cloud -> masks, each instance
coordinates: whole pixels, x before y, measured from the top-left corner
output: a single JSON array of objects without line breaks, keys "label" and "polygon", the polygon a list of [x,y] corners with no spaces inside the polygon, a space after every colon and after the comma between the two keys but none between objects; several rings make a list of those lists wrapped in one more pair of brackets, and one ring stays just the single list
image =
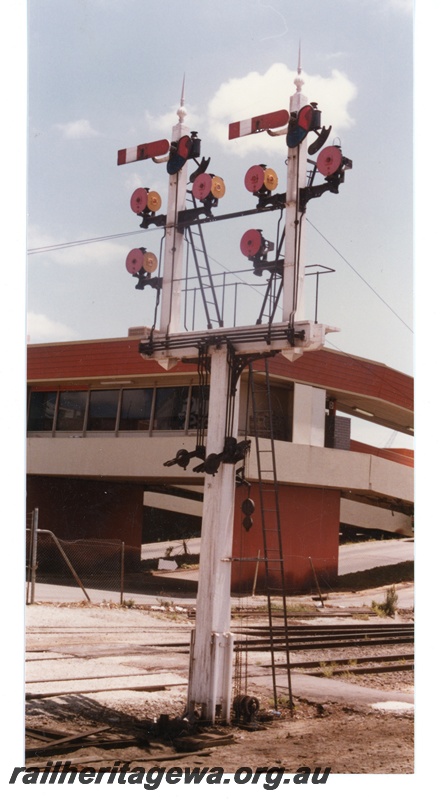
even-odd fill
[{"label": "cloud", "polygon": [[56,128],[62,132],[65,139],[82,139],[91,138],[100,135],[97,131],[93,129],[89,121],[85,119],[78,120],[63,124],[57,124]]},{"label": "cloud", "polygon": [[[292,70],[282,63],[275,63],[263,74],[252,72],[241,78],[233,78],[220,86],[209,105],[209,129],[211,134],[220,144],[239,155],[246,155],[251,152],[274,150],[280,151],[286,149],[284,136],[271,138],[264,134],[251,135],[232,142],[228,142],[228,126],[230,122],[240,121],[256,115],[289,107],[289,97],[296,91],[293,82],[295,75]],[[332,123],[334,134],[352,126],[354,121],[349,112],[349,104],[357,95],[357,88],[343,72],[333,68],[329,76],[312,75],[302,72],[304,83],[303,92],[311,102],[317,102],[322,114],[322,123],[327,126]]]},{"label": "cloud", "polygon": [[68,341],[79,337],[73,329],[61,322],[49,319],[45,314],[40,314],[33,312],[28,312],[27,317],[27,334],[29,343],[63,341]]}]

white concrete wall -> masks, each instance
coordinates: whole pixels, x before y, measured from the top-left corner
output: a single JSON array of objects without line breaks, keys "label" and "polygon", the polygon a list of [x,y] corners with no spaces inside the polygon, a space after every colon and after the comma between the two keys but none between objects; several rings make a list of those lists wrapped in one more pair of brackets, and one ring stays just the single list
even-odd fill
[{"label": "white concrete wall", "polygon": [[[279,442],[275,442],[278,481],[289,484],[331,488],[364,492],[397,498],[412,502],[414,497],[414,470],[408,467],[373,455],[321,447],[315,447]],[[258,477],[255,449],[252,448],[249,461],[247,476],[254,480]],[[262,454],[262,469],[271,468],[271,459],[269,454]],[[269,449],[269,444],[261,440],[262,449]]]},{"label": "white concrete wall", "polygon": [[178,435],[154,437],[135,436],[123,437],[57,438],[27,438],[27,470],[29,474],[82,477],[97,477],[139,479],[173,478],[178,482],[188,477],[197,478],[201,484],[204,478],[196,476],[191,469],[201,461],[197,459],[191,461],[186,471],[176,466],[169,468],[162,465],[174,457],[179,449],[193,450],[196,444],[196,437]]},{"label": "white concrete wall", "polygon": [[148,491],[144,493],[144,505],[154,508],[161,509],[168,511],[186,514],[201,518],[202,516],[203,502],[169,494]]},{"label": "white concrete wall", "polygon": [[293,442],[297,444],[310,445],[320,447],[324,447],[325,425],[326,395],[326,390],[302,384],[295,384],[294,389],[293,420]]},{"label": "white concrete wall", "polygon": [[412,522],[412,518],[406,515],[363,503],[356,502],[342,498],[340,508],[340,522],[357,527],[368,529],[376,529],[413,537]]},{"label": "white concrete wall", "polygon": [[[157,437],[134,437],[46,438],[32,437],[27,440],[28,474],[37,475],[51,475],[81,477],[104,477],[108,478],[162,480],[172,479],[177,484],[191,480],[202,484],[203,476],[193,473],[193,466],[201,462],[193,458],[186,471],[176,466],[169,468],[163,466],[164,462],[174,457],[179,448],[193,450],[196,441],[195,437],[172,435]],[[365,492],[402,499],[413,503],[414,491],[414,471],[409,467],[368,454],[278,441],[275,443],[278,481],[289,484],[323,487]],[[258,478],[255,448],[253,444],[247,466],[247,476],[254,480]],[[262,469],[271,468],[270,456],[262,455]],[[270,450],[269,441],[261,440],[262,449]]]}]

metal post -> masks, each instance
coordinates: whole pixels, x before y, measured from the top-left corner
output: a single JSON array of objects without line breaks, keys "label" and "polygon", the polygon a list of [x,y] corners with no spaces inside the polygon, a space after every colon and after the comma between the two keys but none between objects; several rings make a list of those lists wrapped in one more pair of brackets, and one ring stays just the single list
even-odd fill
[{"label": "metal post", "polygon": [[120,604],[123,605],[124,589],[124,569],[125,545],[124,541],[121,541],[121,546],[120,569]]},{"label": "metal post", "polygon": [[49,535],[57,548],[59,552],[72,574],[76,582],[83,592],[88,602],[90,602],[90,598],[82,582],[69,559],[67,555],[64,551],[58,539],[52,531],[44,529],[40,529],[38,533],[43,533]]},{"label": "metal post", "polygon": [[31,581],[30,604],[33,604],[35,599],[35,589],[37,565],[37,550],[38,528],[39,509],[35,508],[32,517],[31,548]]},{"label": "metal post", "polygon": [[321,603],[322,607],[324,607],[324,601],[321,592],[315,569],[313,563],[312,559],[310,556],[309,559],[314,579],[318,593]]},{"label": "metal post", "polygon": [[260,561],[260,548],[258,551],[256,565],[255,573],[253,582],[252,593],[253,598],[255,595],[257,581],[259,565]]}]

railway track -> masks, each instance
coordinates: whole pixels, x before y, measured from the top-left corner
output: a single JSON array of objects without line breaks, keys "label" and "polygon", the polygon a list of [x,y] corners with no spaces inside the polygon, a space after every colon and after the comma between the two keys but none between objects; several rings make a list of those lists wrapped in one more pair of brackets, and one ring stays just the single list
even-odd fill
[{"label": "railway track", "polygon": [[249,652],[268,651],[286,651],[287,643],[290,651],[372,646],[392,646],[398,644],[414,644],[414,631],[413,624],[402,623],[398,624],[379,624],[373,625],[345,625],[315,626],[288,626],[287,630],[280,628],[273,628],[272,634],[267,626],[241,628],[240,635],[236,642],[236,649]]}]

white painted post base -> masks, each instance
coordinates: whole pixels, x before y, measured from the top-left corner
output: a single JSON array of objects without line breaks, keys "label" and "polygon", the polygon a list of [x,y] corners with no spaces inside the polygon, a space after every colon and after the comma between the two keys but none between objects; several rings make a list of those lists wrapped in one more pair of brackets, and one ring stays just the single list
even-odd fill
[{"label": "white painted post base", "polygon": [[[215,716],[223,721],[230,721],[233,651],[233,637],[230,632],[231,608],[231,568],[236,464],[221,464],[217,474],[205,476],[203,514],[201,535],[200,566],[196,613],[196,622],[190,657],[187,712],[190,713],[197,709],[203,718],[214,722]],[[211,355],[210,395],[207,444],[207,455],[221,452],[224,447],[230,371],[227,359],[227,351],[224,347],[218,350],[214,349]],[[231,434],[237,436],[237,408]]]}]

